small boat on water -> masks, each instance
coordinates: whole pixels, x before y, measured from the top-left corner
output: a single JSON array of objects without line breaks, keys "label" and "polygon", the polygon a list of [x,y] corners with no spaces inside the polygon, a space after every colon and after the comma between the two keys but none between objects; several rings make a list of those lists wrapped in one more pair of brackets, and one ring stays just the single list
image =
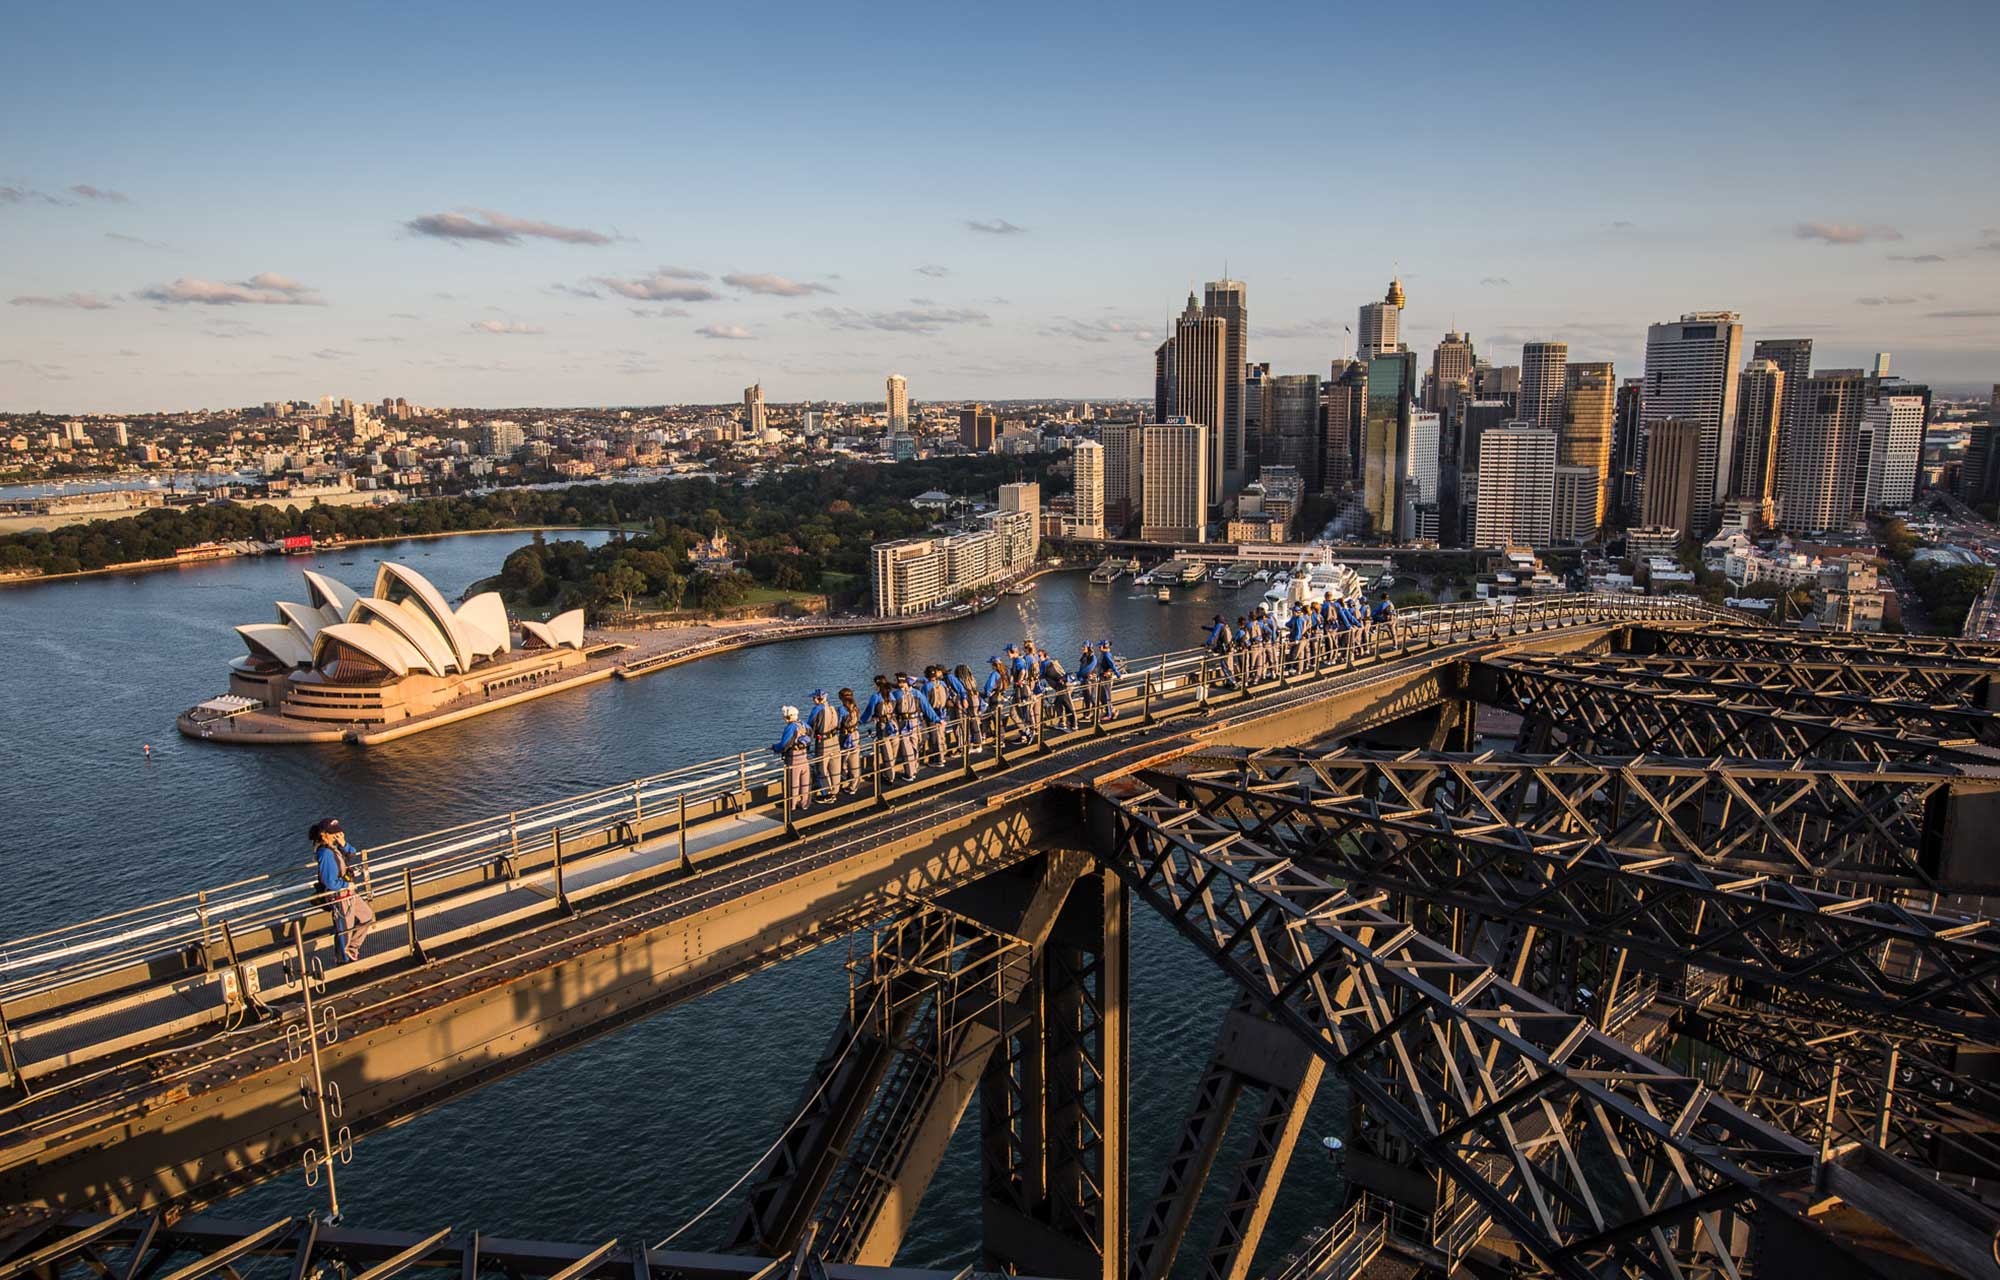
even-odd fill
[{"label": "small boat on water", "polygon": [[1263,569],[1258,569],[1252,576],[1253,580],[1261,583],[1271,581],[1271,574],[1269,570]]},{"label": "small boat on water", "polygon": [[1004,589],[1004,593],[1011,596],[1025,595],[1034,589],[1036,584],[1032,582],[1010,584]]},{"label": "small boat on water", "polygon": [[1167,603],[1171,602],[1172,596],[1171,588],[1162,585],[1157,591],[1155,597],[1158,602],[1163,603]]}]

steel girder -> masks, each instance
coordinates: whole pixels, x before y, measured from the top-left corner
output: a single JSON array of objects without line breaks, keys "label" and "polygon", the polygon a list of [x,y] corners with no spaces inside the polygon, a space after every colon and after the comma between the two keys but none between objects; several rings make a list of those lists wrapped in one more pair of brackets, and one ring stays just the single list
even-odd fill
[{"label": "steel girder", "polygon": [[731,1248],[766,1254],[789,1254],[810,1234],[815,1255],[824,1261],[885,1265],[892,1260],[1001,1035],[1008,1009],[1021,999],[1058,912],[1090,860],[1080,853],[1056,853],[1018,866],[903,915],[873,933],[866,953],[851,961],[848,1006],[792,1114],[797,1118],[758,1171],[732,1233]]},{"label": "steel girder", "polygon": [[246,1274],[289,1275],[292,1280],[343,1274],[359,1280],[392,1280],[400,1276],[452,1277],[467,1280],[488,1276],[514,1280],[625,1280],[761,1280],[808,1271],[836,1280],[954,1280],[950,1273],[826,1264],[817,1255],[806,1259],[677,1251],[611,1241],[593,1245],[509,1239],[469,1230],[387,1231],[325,1222],[310,1216],[262,1223],[201,1216],[173,1219],[163,1212],[128,1211],[115,1215],[81,1214],[51,1218],[8,1243],[19,1248],[11,1255],[0,1245],[0,1276],[33,1275],[45,1280],[202,1280]]},{"label": "steel girder", "polygon": [[1996,675],[2000,677],[2000,660],[1990,664],[1907,664],[1887,654],[1869,654],[1859,661],[1831,661],[1823,657],[1784,659],[1731,656],[1668,656],[1621,653],[1609,656],[1573,655],[1569,660],[1595,666],[1609,663],[1620,671],[1792,691],[1828,698],[1882,700],[1928,707],[1985,708],[1990,702]]},{"label": "steel girder", "polygon": [[[1839,725],[1858,726],[1943,742],[1966,740],[1984,745],[2000,744],[2000,713],[1983,707],[1988,681],[1986,673],[1946,667],[1899,669],[1865,666],[1693,662],[1681,659],[1632,659],[1625,656],[1546,655],[1517,653],[1490,660],[1495,665],[1579,677],[1594,687],[1608,686],[1666,697],[1685,696],[1711,700],[1729,708],[1750,708],[1781,715],[1823,717]],[[1902,689],[1927,683],[1940,695],[1926,700],[1902,695]]]},{"label": "steel girder", "polygon": [[1810,1178],[1815,1154],[1811,1147],[1595,1028],[1588,1017],[1553,1006],[1380,909],[1380,897],[1359,895],[1232,823],[1211,817],[1133,778],[1099,791],[1111,808],[1107,860],[1134,889],[1344,1076],[1371,1114],[1405,1133],[1422,1162],[1443,1172],[1545,1268],[1560,1276],[1736,1274],[1743,1216],[1772,1210],[1781,1183]]},{"label": "steel girder", "polygon": [[2000,1090],[1957,1069],[1953,1047],[1923,1040],[1884,1037],[1865,1027],[1839,1027],[1789,1016],[1767,1007],[1719,1002],[1701,1006],[1686,1003],[1673,1010],[1672,1029],[1692,1073],[1794,1134],[1817,1136],[1830,1146],[1865,1141],[1951,1176],[1990,1179],[2000,1175]]},{"label": "steel girder", "polygon": [[1812,993],[1874,1016],[2000,1044],[2000,937],[1986,918],[1932,912],[1818,885],[1876,872],[1893,879],[1914,869],[1888,864],[1896,838],[1919,840],[1921,828],[1899,820],[1914,793],[1920,802],[1952,781],[1932,770],[1903,774],[1872,768],[1792,768],[1772,762],[1603,761],[1567,756],[1396,754],[1345,749],[1321,756],[1285,751],[1242,756],[1233,764],[1146,775],[1205,817],[1363,892],[1384,888],[1422,901],[1499,916],[1618,948],[1662,966],[1693,964],[1782,990]]},{"label": "steel girder", "polygon": [[1658,755],[1696,759],[1723,757],[1757,760],[1921,761],[1965,758],[1963,753],[1916,729],[1790,707],[1779,709],[1729,691],[1689,691],[1549,666],[1513,654],[1475,664],[1471,688],[1477,700],[1521,714],[1523,745],[1560,745],[1608,754]]},{"label": "steel girder", "polygon": [[1161,1188],[1132,1245],[1132,1280],[1163,1280],[1173,1271],[1183,1240],[1230,1123],[1246,1090],[1262,1094],[1249,1145],[1221,1211],[1216,1238],[1207,1253],[1206,1280],[1245,1280],[1323,1073],[1325,1063],[1298,1042],[1290,1032],[1256,1011],[1246,996],[1225,1015],[1219,1041],[1198,1083],[1194,1100],[1163,1175]]},{"label": "steel girder", "polygon": [[1631,630],[1633,648],[1640,652],[1675,656],[1723,658],[1739,657],[1787,661],[1801,659],[1891,663],[1906,666],[1930,664],[1982,665],[1991,670],[2000,669],[2000,643],[1938,637],[1851,632],[1812,632],[1719,624],[1684,630],[1638,623]]}]

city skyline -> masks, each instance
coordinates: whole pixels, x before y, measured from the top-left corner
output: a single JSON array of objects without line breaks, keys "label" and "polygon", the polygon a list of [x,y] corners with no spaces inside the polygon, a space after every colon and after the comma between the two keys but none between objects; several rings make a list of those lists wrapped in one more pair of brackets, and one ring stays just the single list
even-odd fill
[{"label": "city skyline", "polygon": [[[1697,310],[1737,310],[1750,334],[1811,335],[1829,365],[1863,365],[1876,349],[1941,388],[1989,383],[1999,336],[2000,171],[1975,125],[2000,108],[1980,58],[2000,24],[1988,10],[1920,6],[1904,30],[1953,36],[1891,40],[1823,8],[1806,24],[1781,7],[1730,16],[1731,41],[1698,40],[1700,23],[1638,14],[1547,19],[1566,34],[1570,146],[1595,162],[1521,183],[1508,139],[1548,121],[1509,52],[1543,48],[1513,24],[1470,16],[1488,57],[1431,56],[1405,33],[1302,7],[1272,10],[1287,34],[1258,73],[1214,68],[1192,10],[1166,5],[1140,40],[1108,18],[1066,15],[1063,47],[1050,48],[1032,14],[856,27],[801,8],[776,21],[720,12],[673,18],[636,7],[608,16],[638,45],[757,48],[757,75],[746,90],[727,60],[682,57],[668,73],[604,60],[596,39],[503,7],[461,24],[450,13],[270,14],[227,35],[148,9],[27,11],[16,20],[0,96],[12,118],[36,121],[0,150],[0,230],[14,250],[0,272],[0,409],[133,412],[259,402],[349,388],[463,405],[722,403],[757,381],[778,401],[877,398],[887,369],[906,373],[919,399],[1143,396],[1143,355],[1171,332],[1178,284],[1230,277],[1256,291],[1247,351],[1278,374],[1317,372],[1354,348],[1347,329],[1393,274],[1409,289],[1401,340],[1424,353],[1450,328],[1507,360],[1527,340],[1564,340],[1573,360],[1639,365],[1647,323]],[[1334,165],[1274,167],[1253,201],[1186,210],[1128,198],[1166,158],[1240,166],[1242,145],[1331,147],[1330,122],[1401,145],[1372,148],[1366,187],[1345,184]],[[970,57],[1006,71],[998,111],[926,82],[824,74],[847,64],[939,65]],[[1210,89],[1205,121],[1163,132],[1144,98],[1116,91],[1132,57]],[[1355,64],[1391,68],[1398,92],[1303,71],[1334,38]],[[1772,152],[1760,118],[1802,117],[1839,146]],[[1921,87],[1897,96],[1853,88],[1843,69],[1864,58],[1874,83]],[[1447,145],[1458,156],[1449,200],[1424,177]],[[861,180],[885,153],[897,157],[888,188]],[[1756,184],[1713,181],[1754,165]],[[1909,181],[1881,182],[1885,156]],[[1753,55],[1784,46],[1782,66]]]}]

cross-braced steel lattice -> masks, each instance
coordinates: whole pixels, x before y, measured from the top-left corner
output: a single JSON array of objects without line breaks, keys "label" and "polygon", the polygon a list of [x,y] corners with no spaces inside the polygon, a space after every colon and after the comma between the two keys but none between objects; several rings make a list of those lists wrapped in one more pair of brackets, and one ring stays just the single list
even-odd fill
[{"label": "cross-braced steel lattice", "polygon": [[1936,665],[1983,665],[1987,670],[2000,671],[2000,643],[1946,637],[1876,634],[1840,631],[1805,632],[1718,623],[1685,629],[1639,624],[1632,627],[1630,648],[1637,653],[1698,657],[1888,663],[1905,666]]},{"label": "cross-braced steel lattice", "polygon": [[1545,1269],[1576,1278],[1612,1271],[1661,1276],[1734,1275],[1741,1221],[1788,1181],[1810,1177],[1814,1148],[1598,1029],[1586,1014],[1560,1008],[1382,910],[1382,896],[1358,894],[1279,847],[1143,782],[1111,784],[1112,865],[1126,881],[1343,1074],[1369,1112],[1402,1132],[1425,1165],[1441,1170]]},{"label": "cross-braced steel lattice", "polygon": [[1605,754],[1660,755],[1682,758],[1901,762],[1958,759],[1966,754],[1921,724],[1887,723],[1848,710],[1814,710],[1810,698],[1796,705],[1772,706],[1773,699],[1726,689],[1673,689],[1662,684],[1576,669],[1515,654],[1478,663],[1471,684],[1478,700],[1521,715],[1521,746],[1543,751],[1559,746]]},{"label": "cross-braced steel lattice", "polygon": [[[2000,743],[2000,714],[1984,705],[1988,678],[1985,673],[1942,667],[1895,672],[1867,665],[1805,667],[1798,664],[1703,663],[1672,659],[1634,660],[1621,655],[1607,656],[1510,654],[1493,662],[1495,666],[1579,678],[1593,687],[1639,692],[1660,698],[1694,698],[1732,710],[1755,710],[1783,716],[1828,717],[1832,723],[1946,742]],[[1903,696],[1903,690],[1924,689],[1927,697]]]},{"label": "cross-braced steel lattice", "polygon": [[1200,814],[1359,892],[1380,889],[1606,943],[1662,965],[1692,964],[1770,986],[1840,1001],[1858,1012],[2000,1044],[2000,942],[1983,918],[1920,909],[1882,898],[1882,883],[1928,885],[1929,876],[1905,851],[1937,846],[1925,826],[1943,821],[1953,784],[1988,792],[1995,784],[1934,769],[1895,771],[1876,766],[1788,767],[1777,762],[1709,762],[1368,752],[1346,749],[1330,753],[1266,752],[1223,765],[1147,776]]}]

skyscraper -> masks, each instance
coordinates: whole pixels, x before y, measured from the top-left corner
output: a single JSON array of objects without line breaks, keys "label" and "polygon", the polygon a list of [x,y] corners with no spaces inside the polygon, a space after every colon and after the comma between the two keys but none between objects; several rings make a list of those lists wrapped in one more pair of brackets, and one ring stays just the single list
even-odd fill
[{"label": "skyscraper", "polygon": [[1156,414],[1164,422],[1179,417],[1190,423],[1215,428],[1208,437],[1212,455],[1204,472],[1209,506],[1219,506],[1223,497],[1223,440],[1220,426],[1226,418],[1227,375],[1225,366],[1227,326],[1222,317],[1205,315],[1191,292],[1186,308],[1175,324],[1174,335],[1156,351]]},{"label": "skyscraper", "polygon": [[1148,541],[1204,542],[1210,485],[1208,466],[1213,452],[1208,425],[1181,420],[1144,426],[1141,538]]},{"label": "skyscraper", "polygon": [[1517,419],[1551,431],[1559,432],[1562,425],[1564,392],[1566,385],[1567,343],[1558,341],[1539,341],[1524,344],[1521,364],[1520,385],[1516,411]]},{"label": "skyscraper", "polygon": [[1993,385],[1988,415],[1984,422],[1973,421],[1969,429],[1958,477],[1957,496],[1969,504],[1977,505],[1990,500],[1996,492],[1996,471],[2000,471],[2000,382]]},{"label": "skyscraper", "polygon": [[1688,525],[1681,526],[1683,533],[1702,538],[1714,527],[1732,469],[1742,334],[1740,319],[1735,312],[1697,312],[1684,314],[1676,321],[1652,325],[1648,331],[1642,415],[1641,470],[1650,464],[1651,426],[1670,419],[1689,424],[1698,432],[1694,486]]},{"label": "skyscraper", "polygon": [[1618,386],[1613,435],[1613,504],[1616,518],[1621,525],[1638,517],[1640,505],[1639,450],[1642,436],[1641,419],[1644,379],[1626,379]]},{"label": "skyscraper", "polygon": [[[1783,375],[1783,388],[1802,391],[1805,382],[1811,373],[1813,340],[1809,338],[1778,338],[1758,340],[1753,347],[1752,360],[1770,361],[1775,364]],[[1779,431],[1781,441],[1791,420],[1791,409],[1781,398],[1779,409]]]},{"label": "skyscraper", "polygon": [[1416,371],[1414,354],[1402,351],[1376,355],[1368,361],[1362,432],[1362,456],[1363,502],[1376,536],[1394,540],[1406,536],[1403,527],[1409,434]]},{"label": "skyscraper", "polygon": [[1402,526],[1404,536],[1436,540],[1441,534],[1440,494],[1441,416],[1433,411],[1413,410],[1410,420],[1409,439],[1405,460],[1405,508]]},{"label": "skyscraper", "polygon": [[1558,467],[1589,469],[1596,477],[1595,493],[1586,504],[1580,503],[1572,508],[1572,523],[1555,529],[1555,536],[1565,541],[1584,542],[1595,536],[1609,515],[1612,491],[1612,454],[1617,387],[1613,365],[1607,361],[1567,364],[1558,438]]},{"label": "skyscraper", "polygon": [[1103,491],[1104,521],[1108,534],[1122,534],[1126,526],[1137,512],[1135,485],[1139,472],[1135,462],[1143,440],[1143,431],[1136,423],[1105,423],[1099,430],[1099,440],[1103,447]]},{"label": "skyscraper", "polygon": [[1320,400],[1321,470],[1316,482],[1309,480],[1308,486],[1318,491],[1337,493],[1357,478],[1359,442],[1365,399],[1367,366],[1364,362],[1336,359],[1332,363],[1330,380],[1322,385]]},{"label": "skyscraper", "polygon": [[1405,303],[1405,295],[1399,279],[1392,281],[1382,302],[1365,304],[1360,308],[1356,334],[1358,359],[1365,361],[1379,355],[1401,350],[1400,331],[1400,313]]},{"label": "skyscraper", "polygon": [[1320,435],[1319,378],[1314,373],[1270,377],[1264,380],[1263,435],[1262,464],[1294,467],[1304,477],[1318,478],[1321,466],[1319,453]]},{"label": "skyscraper", "polygon": [[891,434],[902,434],[908,430],[908,380],[902,375],[890,374],[886,383],[886,415],[888,422],[888,429]]},{"label": "skyscraper", "polygon": [[1822,371],[1802,381],[1795,414],[1788,414],[1781,427],[1776,474],[1778,527],[1790,532],[1844,530],[1856,515],[1855,486],[1861,434],[1860,427],[1869,387],[1869,377],[1860,369]]},{"label": "skyscraper", "polygon": [[1864,415],[1864,423],[1873,423],[1878,447],[1871,459],[1874,464],[1869,486],[1867,510],[1901,510],[1913,504],[1929,412],[1928,388],[1893,378],[1875,380]]},{"label": "skyscraper", "polygon": [[1487,431],[1481,434],[1474,525],[1476,540],[1484,547],[1530,546],[1547,545],[1552,539],[1553,506],[1557,432],[1517,420],[1503,429]]},{"label": "skyscraper", "polygon": [[1077,444],[1072,453],[1074,523],[1077,536],[1090,539],[1105,538],[1105,447],[1097,441],[1084,441]]},{"label": "skyscraper", "polygon": [[1741,373],[1736,430],[1737,437],[1730,488],[1731,497],[1766,502],[1774,496],[1774,469],[1778,454],[1779,426],[1787,378],[1782,366],[1769,358],[1753,358]]},{"label": "skyscraper", "polygon": [[1223,372],[1223,417],[1220,426],[1225,491],[1232,493],[1241,487],[1245,470],[1247,406],[1246,393],[1247,315],[1247,286],[1241,281],[1225,279],[1205,283],[1203,315],[1223,321],[1224,327],[1222,350]]},{"label": "skyscraper", "polygon": [[1646,452],[1640,522],[1646,526],[1675,528],[1684,537],[1691,535],[1699,489],[1699,466],[1702,428],[1696,423],[1671,418],[1645,424]]},{"label": "skyscraper", "polygon": [[964,448],[981,452],[991,452],[996,444],[997,426],[995,415],[985,411],[984,406],[977,402],[959,411],[959,441]]},{"label": "skyscraper", "polygon": [[1246,368],[1244,395],[1245,432],[1244,449],[1246,476],[1261,458],[1263,443],[1261,416],[1263,409],[1263,379],[1270,377],[1270,364],[1265,362],[1249,364]]},{"label": "skyscraper", "polygon": [[1449,388],[1456,387],[1469,393],[1475,355],[1469,335],[1450,330],[1434,349],[1430,372],[1430,395],[1424,407],[1436,411],[1455,411],[1456,405]]},{"label": "skyscraper", "polygon": [[753,440],[760,439],[767,426],[766,409],[761,384],[754,384],[743,391],[744,410],[744,430],[746,437]]}]

